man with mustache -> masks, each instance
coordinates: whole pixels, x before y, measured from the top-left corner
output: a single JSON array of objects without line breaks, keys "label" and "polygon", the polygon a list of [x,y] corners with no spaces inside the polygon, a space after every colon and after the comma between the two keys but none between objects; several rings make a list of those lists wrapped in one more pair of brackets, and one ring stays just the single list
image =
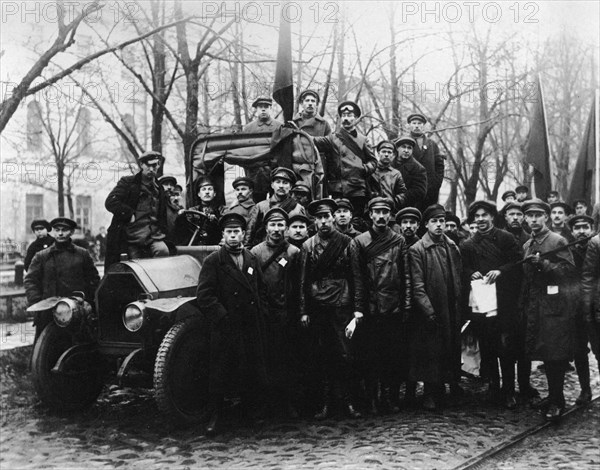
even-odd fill
[{"label": "man with mustache", "polygon": [[364,349],[367,366],[367,394],[369,398],[369,409],[372,414],[395,412],[399,410],[398,406],[400,383],[407,380],[407,344],[406,324],[411,306],[411,281],[407,258],[407,246],[404,238],[388,227],[394,205],[393,201],[388,198],[376,197],[368,202],[369,215],[372,221],[372,227],[366,232],[357,236],[350,245],[355,291],[355,310],[364,314],[364,328],[366,332],[366,342]]},{"label": "man with mustache", "polygon": [[243,216],[248,223],[250,217],[250,213],[256,204],[253,199],[254,182],[248,177],[243,176],[241,177],[236,177],[232,184],[235,191],[237,201],[229,207],[228,212],[234,212]]},{"label": "man with mustache", "polygon": [[[575,332],[575,365],[580,385],[581,391],[579,396],[576,400],[576,404],[581,405],[589,403],[592,397],[590,382],[590,377],[588,353],[588,343],[592,343],[594,353],[598,358],[598,339],[594,328],[589,328],[585,319],[586,316],[583,307],[581,303],[577,309],[576,325]],[[575,215],[569,220],[568,224],[576,241],[582,241],[570,248],[577,271],[580,283],[583,272],[583,267],[589,243],[589,238],[593,233],[592,225],[594,220],[586,215]]]},{"label": "man with mustache", "polygon": [[287,239],[291,244],[301,249],[302,244],[309,238],[309,228],[310,222],[307,216],[301,214],[297,214],[289,217],[289,225]]},{"label": "man with mustache", "polygon": [[403,236],[409,248],[416,243],[420,238],[417,234],[418,229],[421,222],[422,216],[421,212],[417,209],[413,207],[406,207],[398,212],[395,217],[396,223],[395,230]]},{"label": "man with mustache", "polygon": [[298,102],[302,109],[294,116],[293,120],[297,127],[311,136],[329,136],[332,132],[330,125],[323,117],[319,115],[317,110],[320,100],[319,94],[316,91],[308,89],[301,92],[298,98]]},{"label": "man with mustache", "polygon": [[398,153],[392,164],[393,167],[400,171],[407,189],[405,203],[408,207],[415,207],[421,211],[425,208],[424,201],[427,189],[427,173],[425,168],[413,158],[413,150],[416,145],[415,141],[412,137],[404,136],[398,139],[395,143]]},{"label": "man with mustache", "polygon": [[551,210],[550,217],[551,222],[550,227],[551,231],[560,235],[566,239],[569,243],[575,241],[571,231],[568,227],[567,220],[572,211],[570,206],[563,202],[555,202],[549,205]]},{"label": "man with mustache", "polygon": [[513,235],[521,248],[530,237],[530,235],[523,229],[524,215],[522,209],[521,204],[515,201],[516,202],[511,202],[505,205],[503,209],[505,221],[506,230]]},{"label": "man with mustache", "polygon": [[349,200],[354,208],[354,214],[358,217],[363,217],[366,204],[369,198],[369,191],[367,187],[367,179],[375,170],[377,166],[377,160],[364,135],[360,134],[356,128],[356,121],[361,115],[360,107],[352,101],[344,101],[338,105],[338,114],[341,119],[342,127],[334,134],[324,137],[315,137],[314,142],[319,151],[325,155],[326,163],[326,178],[328,186],[329,195],[336,199],[345,198]]}]

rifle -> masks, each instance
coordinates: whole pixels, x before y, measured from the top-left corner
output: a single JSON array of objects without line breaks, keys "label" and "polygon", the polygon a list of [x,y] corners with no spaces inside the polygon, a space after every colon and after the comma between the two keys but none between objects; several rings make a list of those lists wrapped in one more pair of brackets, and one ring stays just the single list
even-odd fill
[{"label": "rifle", "polygon": [[[544,253],[539,253],[539,257],[545,257],[559,252],[571,247],[591,240],[596,234],[594,234],[567,244],[567,245],[562,246]],[[531,255],[514,264],[517,265],[523,264],[529,260]]]}]

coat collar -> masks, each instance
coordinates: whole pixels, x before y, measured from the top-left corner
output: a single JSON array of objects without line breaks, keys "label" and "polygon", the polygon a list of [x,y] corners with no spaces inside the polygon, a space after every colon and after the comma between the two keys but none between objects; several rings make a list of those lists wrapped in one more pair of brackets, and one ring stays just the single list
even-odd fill
[{"label": "coat collar", "polygon": [[230,255],[224,246],[222,246],[219,252],[220,263],[225,274],[251,291],[253,290],[249,279],[257,275],[256,270],[251,265],[251,256],[247,249],[242,249],[243,263],[242,270],[238,269]]},{"label": "coat collar", "polygon": [[75,252],[75,246],[71,238],[67,244],[60,246],[56,243],[56,242],[49,247],[50,252],[68,251]]},{"label": "coat collar", "polygon": [[535,235],[532,231],[531,236],[532,243],[541,244],[544,242],[551,232],[549,228],[545,225],[540,232],[536,235]]},{"label": "coat collar", "polygon": [[[311,118],[307,118],[310,119],[314,119],[317,121],[319,121],[324,122],[325,120],[322,116],[321,117],[317,111]],[[293,119],[294,121],[301,120],[305,120],[304,116],[303,116],[302,112],[297,112]]]},{"label": "coat collar", "polygon": [[[433,246],[442,245],[442,243],[437,243],[430,237],[429,232],[426,232],[421,239],[423,244],[424,248],[427,249]],[[442,238],[444,243],[448,246],[451,247],[449,246],[455,245],[454,244],[451,239],[444,234]]]}]

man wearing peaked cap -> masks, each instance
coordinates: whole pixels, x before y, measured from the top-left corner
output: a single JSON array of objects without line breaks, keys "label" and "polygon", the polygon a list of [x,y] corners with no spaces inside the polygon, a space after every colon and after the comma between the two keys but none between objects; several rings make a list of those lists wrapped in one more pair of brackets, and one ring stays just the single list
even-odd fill
[{"label": "man wearing peaked cap", "polygon": [[[90,254],[87,249],[75,245],[71,238],[77,225],[74,220],[64,217],[57,217],[50,222],[55,234],[55,243],[40,251],[34,255],[24,280],[24,284],[27,300],[29,306],[50,297],[58,297],[71,296],[75,290],[83,292],[88,302],[93,302],[95,291],[99,283],[99,275]],[[33,323],[36,327],[35,339],[37,339],[47,325],[52,322],[52,311],[37,312]]]},{"label": "man wearing peaked cap", "polygon": [[422,218],[422,214],[417,208],[411,207],[406,207],[398,212],[395,217],[397,228],[394,225],[394,229],[404,236],[408,248],[413,245],[421,238],[417,234]]},{"label": "man wearing peaked cap", "polygon": [[294,117],[293,120],[297,127],[311,136],[326,136],[332,133],[330,125],[317,111],[317,107],[320,101],[320,98],[317,92],[313,90],[305,90],[298,96],[298,102],[301,108]]},{"label": "man wearing peaked cap", "polygon": [[405,206],[407,189],[400,171],[391,166],[397,154],[396,149],[393,143],[389,141],[382,141],[377,145],[378,163],[377,168],[373,176],[373,192],[380,196],[391,198],[394,202],[394,206],[393,210],[398,210]]},{"label": "man wearing peaked cap", "polygon": [[327,198],[316,200],[310,203],[307,209],[309,216],[315,217],[320,214],[329,212],[332,216],[338,208],[338,205],[335,200]]},{"label": "man wearing peaked cap", "polygon": [[536,211],[544,212],[548,217],[550,214],[550,205],[544,201],[540,199],[536,198],[532,198],[523,203],[521,207],[524,213]]},{"label": "man wearing peaked cap", "polygon": [[496,204],[490,201],[484,200],[477,200],[470,204],[469,209],[468,207],[469,216],[472,218],[478,209],[482,208],[494,216],[498,215],[497,214],[497,209]]},{"label": "man wearing peaked cap", "polygon": [[334,211],[335,227],[338,231],[352,238],[356,237],[360,233],[352,224],[354,208],[348,199],[340,198],[335,200],[338,208]]},{"label": "man wearing peaked cap", "polygon": [[517,202],[521,202],[522,203],[531,198],[528,196],[529,192],[529,188],[524,185],[520,185],[515,188]]},{"label": "man wearing peaked cap", "polygon": [[512,190],[507,190],[509,191],[506,191],[502,194],[501,199],[506,203],[514,202],[516,199],[516,192]]},{"label": "man wearing peaked cap", "polygon": [[357,119],[361,116],[361,110],[357,103],[356,102],[347,100],[349,101],[344,101],[339,104],[337,109],[338,113],[338,116],[343,116],[341,115],[345,112],[352,112]]},{"label": "man wearing peaked cap", "polygon": [[445,211],[445,227],[444,232],[458,247],[460,243],[460,239],[459,230],[461,226],[461,222],[459,217],[455,215],[452,211]]},{"label": "man wearing peaked cap", "polygon": [[223,230],[228,227],[238,227],[242,230],[246,230],[247,225],[244,217],[237,213],[233,212],[228,212],[221,216],[218,222],[220,228]]},{"label": "man wearing peaked cap", "polygon": [[404,204],[410,207],[415,207],[423,211],[424,207],[423,204],[427,188],[427,173],[425,168],[413,158],[413,153],[416,142],[412,137],[406,136],[402,136],[395,142],[398,154],[391,165],[400,172],[407,190],[406,191]]},{"label": "man wearing peaked cap", "polygon": [[565,238],[570,242],[574,241],[574,238],[567,224],[568,216],[572,213],[571,207],[567,204],[561,201],[550,204],[550,222],[551,220],[550,229],[555,233],[557,233]]},{"label": "man wearing peaked cap", "polygon": [[505,220],[505,230],[512,234],[517,241],[521,248],[529,238],[529,234],[523,229],[524,219],[523,205],[515,201],[506,204],[502,210],[503,216]]},{"label": "man wearing peaked cap", "polygon": [[53,237],[48,234],[52,229],[50,223],[44,219],[37,219],[32,221],[31,225],[31,229],[36,238],[33,242],[29,244],[24,261],[24,269],[27,271],[35,254],[44,249],[52,245],[55,241]]},{"label": "man wearing peaked cap", "polygon": [[293,187],[291,191],[294,198],[299,204],[306,208],[311,201],[311,191],[310,187],[306,184],[302,182],[297,182]]},{"label": "man wearing peaked cap", "polygon": [[[355,293],[355,318],[359,312],[363,316],[367,334],[364,355],[369,358],[367,368],[370,372],[366,378],[369,402],[369,411],[374,414],[398,411],[399,390],[401,382],[407,381],[408,338],[403,323],[407,320],[411,304],[411,287],[407,256],[407,246],[404,238],[389,227],[394,202],[390,198],[376,197],[369,201],[368,206],[369,216],[373,223],[371,229],[357,236],[350,245]],[[381,400],[377,400],[377,393],[381,388]]]},{"label": "man wearing peaked cap", "polygon": [[273,101],[271,98],[267,97],[259,97],[252,103],[252,107],[254,108],[258,108],[260,104],[261,105],[262,105],[270,107],[272,106]]},{"label": "man wearing peaked cap", "polygon": [[274,207],[280,207],[290,216],[300,213],[305,214],[305,210],[303,206],[297,203],[291,194],[292,185],[296,182],[296,175],[292,170],[282,167],[277,167],[271,173],[271,187],[273,191],[273,195],[268,199],[258,202],[251,211],[249,219],[245,242],[248,247],[252,247],[263,241],[265,237],[264,222],[264,217],[268,210]]},{"label": "man wearing peaked cap", "polygon": [[161,176],[158,180],[158,183],[162,185],[165,190],[166,191],[170,191],[174,189],[177,184],[177,179],[173,176],[167,175],[163,175],[165,176]]},{"label": "man wearing peaked cap", "polygon": [[245,176],[241,176],[236,178],[233,182],[232,185],[235,191],[237,201],[229,207],[228,212],[235,212],[243,216],[248,223],[250,217],[250,213],[256,204],[254,201],[253,196],[254,182],[249,178]]},{"label": "man wearing peaked cap", "polygon": [[170,247],[174,248],[167,236],[169,232],[167,210],[168,197],[163,187],[157,180],[157,175],[165,158],[157,151],[148,151],[139,156],[140,171],[135,175],[122,177],[107,197],[105,204],[106,209],[113,214],[112,221],[107,233],[107,244],[105,262],[106,269],[120,260],[121,254],[126,253],[130,259],[166,256],[170,254]]},{"label": "man wearing peaked cap", "polygon": [[439,191],[444,178],[445,164],[445,157],[442,155],[436,142],[426,136],[424,130],[427,120],[421,113],[413,113],[407,119],[410,130],[410,134],[416,143],[413,150],[413,157],[418,162],[426,169],[427,175],[427,192],[425,198],[424,205],[427,206],[438,202]]},{"label": "man wearing peaked cap", "polygon": [[309,231],[308,231],[310,223],[311,223],[307,216],[301,214],[297,214],[289,218],[288,235],[288,241],[296,247],[300,248],[305,241],[309,238]]}]

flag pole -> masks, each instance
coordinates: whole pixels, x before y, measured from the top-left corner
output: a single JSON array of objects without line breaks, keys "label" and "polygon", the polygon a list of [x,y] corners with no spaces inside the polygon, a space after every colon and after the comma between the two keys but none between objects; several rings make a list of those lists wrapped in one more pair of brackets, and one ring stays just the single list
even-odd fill
[{"label": "flag pole", "polygon": [[600,114],[600,90],[596,88],[595,93],[595,100],[594,104],[595,108],[595,130],[594,128],[595,136],[595,186],[594,193],[595,199],[594,203],[600,203],[600,131],[599,133],[600,126],[600,122],[599,118]]},{"label": "flag pole", "polygon": [[[542,107],[543,113],[543,121],[547,147],[548,151],[548,168],[549,172],[548,177],[550,181],[550,189],[553,189],[554,187],[552,183],[552,162],[550,141],[549,137],[548,128],[547,115],[545,103],[544,98],[543,87],[540,73],[538,73],[538,77],[539,91]],[[536,196],[537,197],[544,198],[548,196],[546,195]]]}]

